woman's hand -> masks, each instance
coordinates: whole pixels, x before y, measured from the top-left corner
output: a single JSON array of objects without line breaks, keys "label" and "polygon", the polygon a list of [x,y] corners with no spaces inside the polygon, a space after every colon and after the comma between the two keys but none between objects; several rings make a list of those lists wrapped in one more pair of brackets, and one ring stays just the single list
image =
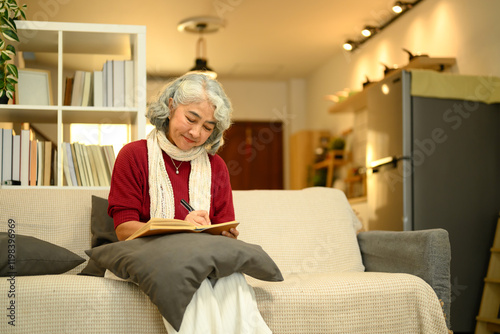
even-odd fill
[{"label": "woman's hand", "polygon": [[185,221],[187,221],[193,224],[198,225],[211,225],[211,224],[208,212],[204,210],[196,210],[191,212],[186,216]]},{"label": "woman's hand", "polygon": [[223,230],[222,235],[228,237],[235,239],[239,236],[239,232],[236,228],[232,228],[228,231],[224,231]]}]

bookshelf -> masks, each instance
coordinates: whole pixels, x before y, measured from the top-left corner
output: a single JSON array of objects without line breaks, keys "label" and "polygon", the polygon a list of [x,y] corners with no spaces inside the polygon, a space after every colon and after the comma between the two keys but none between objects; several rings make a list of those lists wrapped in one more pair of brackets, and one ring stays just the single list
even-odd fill
[{"label": "bookshelf", "polygon": [[[0,122],[25,123],[44,123],[56,125],[58,140],[54,143],[57,149],[57,173],[55,187],[63,187],[63,163],[62,148],[65,136],[64,131],[73,123],[110,124],[130,124],[130,140],[145,138],[146,84],[146,27],[133,25],[95,24],[30,21],[16,21],[20,42],[16,44],[16,49],[36,59],[36,67],[40,66],[42,70],[49,70],[52,74],[52,105],[22,105],[16,104],[0,105]],[[85,107],[64,105],[66,77],[71,76],[78,70],[89,71],[100,71],[107,60],[133,60],[134,86],[134,105],[130,107]]]}]

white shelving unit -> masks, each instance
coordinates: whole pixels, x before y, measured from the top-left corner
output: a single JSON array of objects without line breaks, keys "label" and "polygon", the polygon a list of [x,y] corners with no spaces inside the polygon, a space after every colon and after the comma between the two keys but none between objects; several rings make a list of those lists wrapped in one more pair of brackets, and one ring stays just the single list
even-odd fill
[{"label": "white shelving unit", "polygon": [[[33,53],[38,61],[51,68],[51,73],[57,73],[56,87],[52,87],[53,95],[53,105],[48,106],[28,105],[0,105],[0,122],[8,122],[49,123],[57,125],[58,169],[56,187],[63,187],[62,148],[64,126],[73,123],[112,124],[127,124],[131,126],[131,140],[141,139],[145,137],[146,85],[146,26],[100,24],[70,23],[31,21],[17,21],[17,25],[20,42],[15,48],[20,51]],[[101,107],[84,107],[64,106],[65,78],[76,70],[85,70],[90,71],[101,70],[104,63],[108,60],[128,60],[134,60],[135,88],[135,107],[131,108]]]}]

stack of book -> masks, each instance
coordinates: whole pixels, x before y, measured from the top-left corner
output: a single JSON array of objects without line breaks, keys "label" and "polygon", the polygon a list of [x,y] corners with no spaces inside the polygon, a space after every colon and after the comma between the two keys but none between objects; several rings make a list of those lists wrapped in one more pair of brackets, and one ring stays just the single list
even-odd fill
[{"label": "stack of book", "polygon": [[0,176],[1,184],[7,185],[38,186],[49,186],[55,184],[57,153],[54,149],[52,141],[40,141],[35,139],[31,130],[24,130],[24,128],[18,136],[12,129],[0,129],[0,169],[1,171]]},{"label": "stack of book", "polygon": [[133,108],[135,105],[135,90],[134,61],[130,60],[108,60],[103,66],[102,70],[93,72],[77,70],[74,75],[75,76],[66,78],[64,105],[69,106],[75,106],[116,107],[124,107]]},{"label": "stack of book", "polygon": [[64,142],[62,147],[63,159],[64,183],[69,186],[85,186],[89,187],[100,186],[109,186],[115,159],[114,151],[112,145],[87,145],[79,143],[68,143]]}]

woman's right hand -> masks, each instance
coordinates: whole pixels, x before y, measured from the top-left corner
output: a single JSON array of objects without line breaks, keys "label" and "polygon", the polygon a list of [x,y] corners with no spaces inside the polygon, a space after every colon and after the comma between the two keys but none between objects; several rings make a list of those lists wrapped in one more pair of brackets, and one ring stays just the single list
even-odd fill
[{"label": "woman's right hand", "polygon": [[204,210],[194,210],[196,211],[192,211],[186,216],[185,221],[187,221],[193,224],[198,225],[211,225],[211,224],[208,212]]}]

